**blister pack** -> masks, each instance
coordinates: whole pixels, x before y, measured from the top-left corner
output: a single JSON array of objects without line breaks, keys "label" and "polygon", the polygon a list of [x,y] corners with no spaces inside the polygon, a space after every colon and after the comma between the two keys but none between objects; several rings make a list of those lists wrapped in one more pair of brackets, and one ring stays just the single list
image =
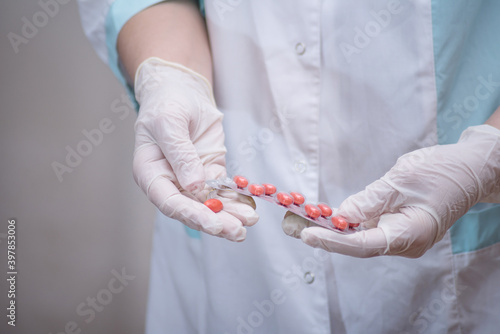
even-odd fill
[{"label": "blister pack", "polygon": [[[336,210],[325,203],[319,203],[315,204],[307,203],[305,197],[301,194],[297,192],[289,192],[277,191],[277,188],[271,184],[263,184],[249,183],[248,179],[242,176],[236,176],[232,179],[226,177],[214,180],[206,181],[207,185],[214,190],[231,190],[247,196],[257,197],[270,202],[277,204],[298,215],[320,226],[339,233],[345,234],[352,233],[362,228],[357,224],[350,224],[343,218],[336,215]],[[222,205],[213,199],[209,199],[204,203],[215,212],[222,210]]]}]

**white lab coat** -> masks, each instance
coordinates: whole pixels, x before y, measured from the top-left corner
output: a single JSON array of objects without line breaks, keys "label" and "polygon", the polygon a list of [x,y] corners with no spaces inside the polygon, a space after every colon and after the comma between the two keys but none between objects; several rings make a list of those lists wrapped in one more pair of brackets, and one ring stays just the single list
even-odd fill
[{"label": "white lab coat", "polygon": [[[361,2],[341,1],[228,1],[215,0],[204,3],[214,65],[214,90],[219,109],[224,113],[228,173],[245,175],[251,182],[274,183],[279,189],[302,192],[311,203],[321,201],[337,206],[348,196],[359,191],[389,170],[403,153],[427,146],[454,141],[466,126],[482,123],[499,102],[500,92],[495,85],[500,76],[498,64],[483,75],[473,62],[457,64],[450,52],[465,52],[469,44],[447,42],[445,21],[461,19],[459,7],[442,18],[436,18],[446,6],[424,0],[407,2],[398,0]],[[257,210],[261,218],[256,226],[249,228],[246,242],[236,243],[187,230],[184,226],[159,214],[155,226],[146,332],[150,334],[163,333],[288,333],[496,333],[500,308],[500,232],[498,208],[492,206],[475,208],[468,219],[477,219],[491,228],[473,240],[464,228],[448,234],[421,258],[382,257],[370,259],[358,259],[313,249],[285,235],[281,230],[282,208],[257,199]],[[462,118],[458,127],[449,119],[460,114],[448,113],[448,106],[468,98],[460,89],[461,75],[490,80],[491,98],[483,102],[472,116]],[[493,4],[484,10],[479,3],[471,16],[500,7]],[[470,4],[458,0],[456,6],[472,10]],[[464,31],[481,32],[472,22]],[[89,0],[79,3],[88,12]],[[92,41],[94,28],[86,31]],[[97,47],[103,43],[94,35]]]}]

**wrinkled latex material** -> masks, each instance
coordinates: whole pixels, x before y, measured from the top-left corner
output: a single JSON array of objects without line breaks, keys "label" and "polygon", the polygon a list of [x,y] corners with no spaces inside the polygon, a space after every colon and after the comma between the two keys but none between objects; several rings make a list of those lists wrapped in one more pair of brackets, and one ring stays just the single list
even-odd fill
[{"label": "wrinkled latex material", "polygon": [[226,176],[224,136],[222,125],[222,113],[216,109],[211,86],[204,77],[178,64],[167,62],[158,58],[149,58],[140,65],[137,71],[135,83],[136,98],[140,105],[139,115],[135,124],[136,140],[133,167],[135,180],[149,198],[166,216],[179,220],[190,228],[236,241],[243,241],[246,235],[246,229],[242,226],[249,226],[257,223],[258,217],[255,211],[255,204],[251,198],[224,194],[215,194],[223,202],[224,210],[216,214],[202,203],[215,195],[208,192],[205,180]]},{"label": "wrinkled latex material", "polygon": [[359,257],[371,257],[381,255],[398,255],[413,258],[420,257],[437,242],[443,238],[447,230],[474,205],[481,201],[500,203],[500,130],[488,125],[469,127],[463,133],[458,143],[451,145],[438,145],[414,151],[399,158],[396,164],[385,176],[371,184],[364,190],[346,199],[339,207],[338,215],[345,217],[351,223],[362,223],[366,229],[349,235],[340,235],[319,227],[310,227],[311,224],[295,215],[286,215],[282,224],[285,234],[300,238],[307,244],[333,252]]}]

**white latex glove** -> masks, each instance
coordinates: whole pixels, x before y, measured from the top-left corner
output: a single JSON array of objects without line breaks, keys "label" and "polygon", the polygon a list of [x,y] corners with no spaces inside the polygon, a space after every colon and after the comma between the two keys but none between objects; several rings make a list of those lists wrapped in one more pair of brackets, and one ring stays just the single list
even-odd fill
[{"label": "white latex glove", "polygon": [[215,196],[223,202],[224,210],[216,214],[203,204],[209,194],[204,181],[226,176],[224,136],[222,124],[223,114],[216,109],[211,86],[204,77],[178,64],[167,62],[158,58],[149,58],[142,63],[137,70],[135,85],[136,98],[140,105],[139,115],[135,124],[136,140],[133,165],[134,177],[137,183],[150,199],[166,216],[179,220],[190,228],[236,241],[243,241],[247,235],[244,226],[254,225],[258,220],[253,199],[235,193],[225,192]]},{"label": "white latex glove", "polygon": [[286,234],[300,238],[308,245],[329,251],[357,257],[371,257],[381,255],[397,255],[412,258],[420,257],[437,242],[442,239],[448,229],[474,205],[480,201],[487,202],[500,203],[500,130],[488,125],[482,125],[469,128],[463,132],[458,143],[450,145],[439,145],[414,151],[399,158],[396,164],[385,176],[371,184],[363,191],[348,198],[340,205],[338,213],[352,223],[363,223],[368,229],[348,235],[342,235],[320,227],[304,228],[315,225],[298,216],[287,214],[282,225]]}]

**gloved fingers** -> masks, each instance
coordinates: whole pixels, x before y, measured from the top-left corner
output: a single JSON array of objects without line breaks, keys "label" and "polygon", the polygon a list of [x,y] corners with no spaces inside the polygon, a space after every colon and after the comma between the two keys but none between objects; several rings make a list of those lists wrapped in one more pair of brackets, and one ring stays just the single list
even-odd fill
[{"label": "gloved fingers", "polygon": [[287,211],[282,222],[282,228],[285,234],[292,237],[296,238],[300,238],[301,233],[303,229],[308,227],[315,226],[315,224],[297,215],[290,211]]},{"label": "gloved fingers", "polygon": [[146,194],[151,202],[157,206],[164,215],[180,221],[190,228],[204,232],[212,235],[233,237],[234,233],[231,228],[235,224],[234,219],[229,219],[229,227],[225,227],[228,219],[221,220],[221,215],[216,214],[203,204],[193,195],[185,191],[181,194],[178,188],[167,176],[172,173],[167,162],[163,159],[157,160],[163,154],[155,144],[149,146],[145,146],[135,152],[134,159],[134,174],[136,181]]},{"label": "gloved fingers", "polygon": [[258,222],[259,217],[255,210],[256,207],[255,202],[251,197],[239,194],[231,190],[219,190],[215,191],[215,195],[207,186],[204,190],[195,195],[187,194],[186,195],[197,199],[201,202],[205,202],[209,198],[217,198],[223,203],[223,211],[227,212],[241,221],[244,226],[251,226]]},{"label": "gloved fingers", "polygon": [[224,221],[207,207],[199,202],[181,194],[175,185],[169,180],[163,176],[159,176],[152,181],[147,193],[149,200],[159,208],[161,212],[167,216],[180,221],[189,227],[213,235],[217,235],[221,234],[224,228]]},{"label": "gloved fingers", "polygon": [[[217,197],[223,202],[224,210],[225,211],[240,219],[244,226],[252,226],[258,221],[259,217],[255,211],[256,207],[255,200],[251,197],[240,194],[230,189],[225,190],[217,190],[216,193]],[[221,161],[217,156],[213,156],[214,159],[210,160],[206,166],[205,164],[205,174],[208,179],[216,179],[227,176],[223,158],[223,156]]]},{"label": "gloved fingers", "polygon": [[[205,168],[205,173],[207,180],[213,180],[225,177],[227,176],[225,165],[224,157],[218,156],[212,156],[210,160],[206,160],[207,158],[202,158],[204,162]],[[255,211],[256,205],[254,200],[252,197],[240,194],[237,192],[230,189],[218,189],[217,192],[217,196],[229,199],[232,199],[251,206]]]},{"label": "gloved fingers", "polygon": [[225,238],[231,241],[240,242],[246,239],[246,230],[243,226],[241,221],[236,217],[229,213],[224,210],[216,214],[223,223],[223,227],[222,231],[217,235],[224,238]]},{"label": "gloved fingers", "polygon": [[205,176],[207,180],[213,180],[221,178],[226,176],[227,172],[225,166],[225,151],[217,153],[205,155],[200,155],[204,168],[205,172]]},{"label": "gloved fingers", "polygon": [[437,232],[437,223],[431,214],[421,208],[410,207],[403,208],[397,213],[385,214],[380,217],[378,227],[357,232],[350,234],[341,234],[318,227],[313,227],[302,230],[301,239],[307,244],[313,247],[322,248],[328,251],[351,256],[364,258],[382,255],[397,255],[412,258],[416,258],[421,256],[435,243],[435,239]]},{"label": "gloved fingers", "polygon": [[377,228],[356,232],[352,234],[342,234],[320,227],[311,227],[303,230],[300,235],[303,242],[315,248],[321,248],[327,251],[355,257],[364,258],[372,257],[384,254],[387,248],[387,241],[384,232],[379,228]]},{"label": "gloved fingers", "polygon": [[255,210],[255,203],[253,199],[247,196],[239,194],[230,189],[226,190],[215,190],[209,187],[205,183],[205,188],[197,193],[191,193],[185,190],[181,190],[181,194],[203,204],[207,199],[212,198],[218,199],[222,202],[224,211],[239,219],[244,226],[249,226],[253,225],[258,221],[259,217]]},{"label": "gloved fingers", "polygon": [[379,223],[379,227],[384,231],[388,242],[388,248],[385,255],[397,255],[412,258],[417,258],[421,256],[437,242],[438,230],[438,224],[433,215],[423,208],[415,207],[402,207],[399,213],[386,215],[382,216]]},{"label": "gloved fingers", "polygon": [[351,223],[361,223],[376,219],[383,214],[387,213],[396,212],[405,200],[405,196],[392,187],[382,179],[379,179],[366,187],[363,191],[349,197],[340,204],[337,214],[345,218]]},{"label": "gloved fingers", "polygon": [[138,120],[137,120],[134,126],[135,136],[135,150],[137,150],[144,146],[152,145],[152,144],[156,145],[156,142],[149,130],[145,128],[144,123]]},{"label": "gloved fingers", "polygon": [[[246,230],[243,226],[243,222],[251,224],[255,223],[258,217],[253,209],[247,205],[229,200],[225,203],[226,199],[221,199],[224,209],[216,214],[200,202],[199,196],[207,191],[201,191],[195,195],[185,191],[179,192],[175,185],[167,179],[160,176],[154,180],[149,189],[148,198],[167,216],[180,221],[189,227],[213,235],[225,238],[231,241],[243,241],[246,236]],[[169,198],[167,194],[173,194]],[[206,195],[203,199],[207,199]]]},{"label": "gloved fingers", "polygon": [[500,192],[496,193],[494,193],[488,196],[481,199],[480,202],[485,203],[500,203]]},{"label": "gloved fingers", "polygon": [[380,217],[376,217],[367,221],[362,224],[363,229],[370,229],[378,227],[378,224],[380,220]]},{"label": "gloved fingers", "polygon": [[245,226],[251,226],[255,224],[260,219],[254,208],[237,200],[224,198],[220,196],[219,198],[223,204],[223,211],[224,211],[235,217]]},{"label": "gloved fingers", "polygon": [[191,141],[188,126],[189,121],[182,116],[173,113],[157,116],[154,122],[150,122],[151,131],[164,156],[171,166],[181,187],[191,192],[196,192],[201,190],[204,186],[205,176],[204,168],[197,151],[195,147]]},{"label": "gloved fingers", "polygon": [[[212,110],[208,110],[200,115],[201,118],[198,122],[198,127],[191,135],[192,141],[206,169],[210,169],[210,165],[221,166],[225,166],[225,155],[227,151],[224,142],[225,137],[221,119],[222,121],[222,115],[218,110],[214,109]],[[207,179],[217,178],[212,175],[211,174]],[[215,175],[219,173],[219,171],[215,171]],[[226,173],[224,167],[224,175]]]},{"label": "gloved fingers", "polygon": [[242,194],[240,194],[230,189],[220,189],[222,190],[217,190],[217,196],[228,199],[234,200],[240,202],[249,206],[255,210],[256,209],[256,205],[255,201],[251,196],[247,196]]},{"label": "gloved fingers", "polygon": [[[160,211],[166,215],[172,218],[180,221],[192,229],[199,230],[208,234],[224,238],[229,240],[238,242],[243,241],[246,237],[246,230],[239,219],[231,214],[223,210],[217,213],[212,212],[208,207],[197,201],[189,198],[179,193],[166,199],[164,203],[160,206]],[[159,184],[163,181],[169,182],[164,179],[159,179]]]},{"label": "gloved fingers", "polygon": [[156,144],[151,143],[149,144],[143,144],[135,149],[133,160],[133,173],[135,181],[144,192],[147,195],[150,186],[154,179],[161,175],[171,181],[177,186],[179,186],[171,166],[165,159],[161,150]]}]

